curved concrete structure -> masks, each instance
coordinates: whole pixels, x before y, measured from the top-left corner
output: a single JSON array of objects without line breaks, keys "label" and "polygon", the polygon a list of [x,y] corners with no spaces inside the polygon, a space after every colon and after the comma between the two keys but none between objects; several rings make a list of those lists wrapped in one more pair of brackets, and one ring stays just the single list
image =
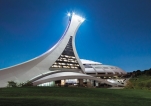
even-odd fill
[{"label": "curved concrete structure", "polygon": [[[69,78],[74,79],[72,78],[90,79],[95,80],[102,83],[106,83],[110,85],[114,85],[113,84],[102,79],[99,79],[93,76],[87,75],[84,73],[89,73],[90,71],[85,68],[83,64],[79,58],[75,47],[75,36],[78,29],[84,20],[85,19],[73,13],[72,14],[69,18],[69,23],[65,32],[61,38],[57,43],[57,44],[52,47],[52,48],[43,54],[33,59],[28,61],[11,67],[5,68],[0,70],[0,87],[6,87],[8,81],[13,81],[18,83],[22,83],[28,81],[30,81],[34,83],[34,85],[35,85],[46,82],[47,81],[61,80],[62,79]],[[93,70],[90,70],[96,74],[97,75],[98,74],[100,70],[93,66],[94,65],[93,63],[100,65],[101,65],[101,63],[89,61],[86,62],[89,63],[90,63]]]},{"label": "curved concrete structure", "polygon": [[57,44],[54,46],[49,50],[40,56],[28,61],[11,67],[5,68],[0,70],[0,87],[6,87],[8,81],[14,81],[19,83],[29,81],[27,80],[31,79],[36,76],[46,72],[51,71],[50,68],[55,62],[59,57],[64,50],[70,39],[72,36],[72,46],[74,53],[76,60],[77,58],[78,64],[79,64],[81,69],[71,69],[78,72],[84,73],[84,68],[77,54],[75,47],[75,43],[74,41],[76,33],[79,27],[84,20],[85,19],[75,14],[71,14],[73,15],[70,18],[69,23],[66,30],[64,34]]}]

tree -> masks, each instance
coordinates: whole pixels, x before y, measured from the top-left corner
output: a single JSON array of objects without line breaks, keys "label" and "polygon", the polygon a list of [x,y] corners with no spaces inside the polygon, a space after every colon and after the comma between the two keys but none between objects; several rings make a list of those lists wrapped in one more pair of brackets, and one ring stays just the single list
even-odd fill
[{"label": "tree", "polygon": [[13,81],[8,81],[8,87],[17,87],[17,83]]}]

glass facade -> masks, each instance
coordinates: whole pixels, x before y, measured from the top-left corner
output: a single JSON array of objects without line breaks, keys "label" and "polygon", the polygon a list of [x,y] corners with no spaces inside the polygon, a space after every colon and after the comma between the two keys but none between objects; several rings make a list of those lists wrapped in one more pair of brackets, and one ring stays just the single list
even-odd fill
[{"label": "glass facade", "polygon": [[65,48],[65,49],[60,56],[56,61],[50,68],[52,69],[53,68],[59,68],[74,69],[81,69],[80,65],[78,63],[77,59],[75,57],[72,46],[72,36],[71,36],[67,45]]},{"label": "glass facade", "polygon": [[38,86],[48,86],[52,87],[55,86],[55,82],[53,81],[49,82],[48,82],[37,85]]}]

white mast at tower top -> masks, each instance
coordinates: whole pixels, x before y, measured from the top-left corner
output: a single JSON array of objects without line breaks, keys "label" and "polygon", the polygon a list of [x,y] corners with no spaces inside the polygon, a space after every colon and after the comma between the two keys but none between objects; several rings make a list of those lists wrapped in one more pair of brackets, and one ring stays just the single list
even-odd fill
[{"label": "white mast at tower top", "polygon": [[70,11],[67,15],[67,16],[72,17],[74,17],[78,19],[81,23],[85,21],[85,17],[84,19],[83,17],[78,15],[73,12],[71,14]]}]

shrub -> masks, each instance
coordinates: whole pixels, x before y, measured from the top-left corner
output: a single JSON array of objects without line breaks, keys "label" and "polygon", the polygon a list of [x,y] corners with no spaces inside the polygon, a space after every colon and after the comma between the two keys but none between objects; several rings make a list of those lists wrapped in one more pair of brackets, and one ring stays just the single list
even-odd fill
[{"label": "shrub", "polygon": [[17,83],[13,81],[8,81],[8,85],[6,86],[11,87],[17,87]]},{"label": "shrub", "polygon": [[23,83],[22,87],[29,87],[33,86],[33,83],[29,81],[25,83]]},{"label": "shrub", "polygon": [[132,84],[130,81],[127,81],[127,86],[126,84],[125,88],[131,88],[129,89],[134,88],[133,82]]},{"label": "shrub", "polygon": [[7,87],[29,87],[33,86],[33,83],[29,81],[28,81],[25,83],[21,83],[17,84],[16,82],[12,81],[8,81],[8,83]]}]

